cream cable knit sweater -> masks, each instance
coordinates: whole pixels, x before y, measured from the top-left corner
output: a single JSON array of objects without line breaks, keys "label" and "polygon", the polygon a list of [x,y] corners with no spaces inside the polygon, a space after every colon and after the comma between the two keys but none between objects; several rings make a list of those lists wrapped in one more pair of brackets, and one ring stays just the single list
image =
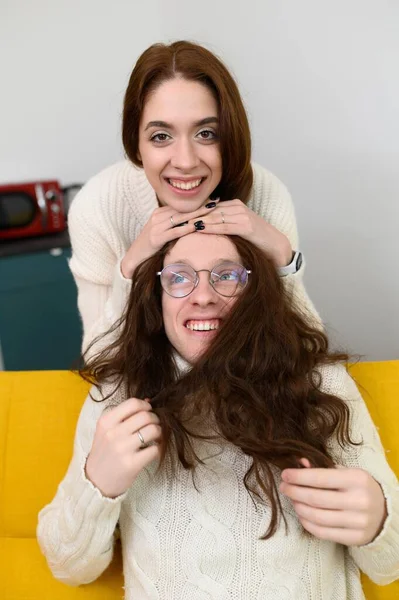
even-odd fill
[{"label": "cream cable knit sweater", "polygon": [[[124,278],[120,270],[120,263],[134,239],[138,236],[154,209],[158,206],[155,194],[143,171],[128,161],[124,161],[107,168],[89,180],[73,201],[68,218],[73,254],[69,264],[78,286],[78,304],[84,328],[83,349],[98,335],[108,330],[122,312],[131,288],[131,281]],[[294,209],[290,195],[284,185],[272,174],[253,162],[254,183],[248,206],[287,236],[294,250],[298,249],[298,237]],[[305,262],[296,274],[284,277],[284,282],[302,310],[309,311],[320,323],[320,318],[307,295],[302,281],[305,264]]]},{"label": "cream cable knit sweater", "polygon": [[[144,470],[125,494],[115,499],[105,498],[85,477],[84,464],[91,449],[96,423],[105,406],[86,398],[78,421],[72,461],[53,501],[40,512],[37,533],[40,546],[55,577],[71,585],[77,585],[95,580],[112,560],[116,523],[120,522],[124,561],[126,600],[174,600],[181,598],[201,600],[308,599],[355,600],[363,598],[357,570],[357,565],[379,584],[388,583],[399,576],[399,494],[397,480],[387,464],[376,430],[353,382],[340,367],[330,368],[324,374],[324,388],[348,400],[353,410],[353,431],[362,437],[365,444],[342,457],[337,449],[337,462],[367,470],[380,482],[387,500],[388,516],[383,531],[372,544],[361,548],[347,548],[305,535],[288,500],[281,496],[291,533],[285,538],[283,526],[268,542],[257,540],[267,530],[270,514],[267,506],[257,503],[257,512],[241,481],[252,460],[233,445],[199,446],[198,453],[205,458],[206,466],[199,466],[196,478],[198,493],[192,485],[191,475],[182,470],[177,479],[172,481],[167,462],[161,474],[154,479],[155,464]],[[157,205],[155,195],[143,172],[125,161],[107,169],[91,179],[74,200],[69,216],[69,225],[73,249],[70,265],[78,286],[78,301],[84,328],[83,348],[97,335],[107,330],[120,315],[130,290],[130,282],[122,277],[119,266],[121,259]],[[288,236],[294,250],[298,248],[294,209],[288,192],[278,179],[254,163],[254,186],[248,205]],[[283,279],[301,309],[310,311],[319,318],[303,287],[303,265],[298,273]]]},{"label": "cream cable knit sweater", "polygon": [[[243,484],[243,478],[253,460],[232,444],[195,441],[197,454],[206,462],[198,467],[195,480],[198,492],[193,485],[191,475],[180,466],[176,480],[171,476],[169,457],[159,475],[155,475],[157,460],[142,471],[129,489],[115,500],[107,498],[85,477],[84,466],[91,447],[97,421],[108,402],[95,403],[88,396],[79,415],[72,460],[52,502],[40,511],[37,532],[39,545],[55,578],[71,586],[90,583],[100,576],[112,560],[116,525],[119,519],[123,552],[125,600],[310,600],[364,600],[359,574],[359,568],[378,584],[387,584],[399,577],[399,488],[397,479],[387,464],[379,436],[356,386],[341,365],[323,368],[323,389],[346,399],[351,411],[351,436],[355,441],[363,440],[364,444],[344,451],[332,441],[330,447],[339,464],[368,471],[380,484],[387,500],[388,515],[382,531],[371,544],[360,547],[348,547],[315,538],[305,533],[288,498],[280,496],[290,530],[287,537],[282,521],[276,533],[268,542],[257,539],[266,531],[270,520],[270,511],[267,505],[256,500],[256,509]],[[126,398],[121,394],[112,400],[121,402]],[[280,483],[280,474],[276,469],[275,478]]]}]

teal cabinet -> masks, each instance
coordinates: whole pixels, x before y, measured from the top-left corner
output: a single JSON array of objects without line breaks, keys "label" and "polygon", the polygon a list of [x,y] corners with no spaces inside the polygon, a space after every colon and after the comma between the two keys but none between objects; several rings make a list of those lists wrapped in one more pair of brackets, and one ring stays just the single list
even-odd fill
[{"label": "teal cabinet", "polygon": [[82,329],[77,307],[77,289],[67,262],[71,255],[71,248],[57,248],[50,250],[4,257],[0,258],[0,342],[5,370],[51,370],[72,368],[79,358],[82,335]]}]

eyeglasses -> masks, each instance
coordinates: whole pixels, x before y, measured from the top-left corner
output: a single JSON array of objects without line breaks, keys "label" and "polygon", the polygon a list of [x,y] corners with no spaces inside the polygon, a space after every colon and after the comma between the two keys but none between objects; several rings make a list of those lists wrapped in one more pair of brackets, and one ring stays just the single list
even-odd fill
[{"label": "eyeglasses", "polygon": [[171,264],[164,267],[162,271],[157,272],[157,276],[160,276],[161,285],[165,292],[169,295],[176,298],[181,298],[189,295],[197,286],[199,282],[198,272],[209,272],[209,282],[217,293],[226,297],[231,297],[239,294],[244,288],[248,281],[248,275],[252,272],[238,263],[226,261],[215,266],[211,271],[204,269],[196,271],[190,266],[183,263]]}]

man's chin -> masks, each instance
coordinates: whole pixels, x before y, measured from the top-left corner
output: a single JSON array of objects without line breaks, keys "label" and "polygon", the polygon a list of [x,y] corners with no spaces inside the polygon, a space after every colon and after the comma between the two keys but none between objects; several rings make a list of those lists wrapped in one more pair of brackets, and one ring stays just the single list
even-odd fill
[{"label": "man's chin", "polygon": [[181,350],[183,351],[176,350],[179,354],[185,361],[191,365],[194,365],[203,354],[206,349],[206,347],[199,349],[195,351],[190,352],[184,351],[184,349]]}]

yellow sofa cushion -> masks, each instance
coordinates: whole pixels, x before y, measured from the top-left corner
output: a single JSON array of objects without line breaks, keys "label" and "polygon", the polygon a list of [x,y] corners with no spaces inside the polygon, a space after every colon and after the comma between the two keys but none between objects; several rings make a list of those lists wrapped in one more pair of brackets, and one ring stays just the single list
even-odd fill
[{"label": "yellow sofa cushion", "polygon": [[[110,600],[123,598],[123,581],[120,546],[118,542],[112,564],[100,578],[91,584],[73,588],[54,580],[35,538],[38,512],[52,500],[71,460],[74,434],[79,413],[89,386],[73,373],[52,371],[35,372],[0,372],[0,454],[3,458],[0,462],[0,600],[25,600],[102,599]],[[379,363],[362,363],[352,367],[351,371],[360,386],[364,387],[363,394],[375,423],[379,426],[383,444],[388,451],[387,458],[395,472],[399,472],[399,431],[397,410],[399,383],[399,360]],[[393,600],[399,598],[399,581],[384,587],[376,586],[363,576],[366,600]]]},{"label": "yellow sofa cushion", "polygon": [[88,586],[73,588],[54,579],[40,550],[36,538],[36,528],[39,510],[51,501],[60,482],[64,477],[72,455],[74,435],[78,416],[89,386],[78,377],[69,372],[46,371],[29,372],[0,372],[0,455],[5,458],[0,463],[0,600],[53,600],[76,599],[121,600],[123,596],[123,580],[120,548],[118,543],[113,563],[99,579]]}]

